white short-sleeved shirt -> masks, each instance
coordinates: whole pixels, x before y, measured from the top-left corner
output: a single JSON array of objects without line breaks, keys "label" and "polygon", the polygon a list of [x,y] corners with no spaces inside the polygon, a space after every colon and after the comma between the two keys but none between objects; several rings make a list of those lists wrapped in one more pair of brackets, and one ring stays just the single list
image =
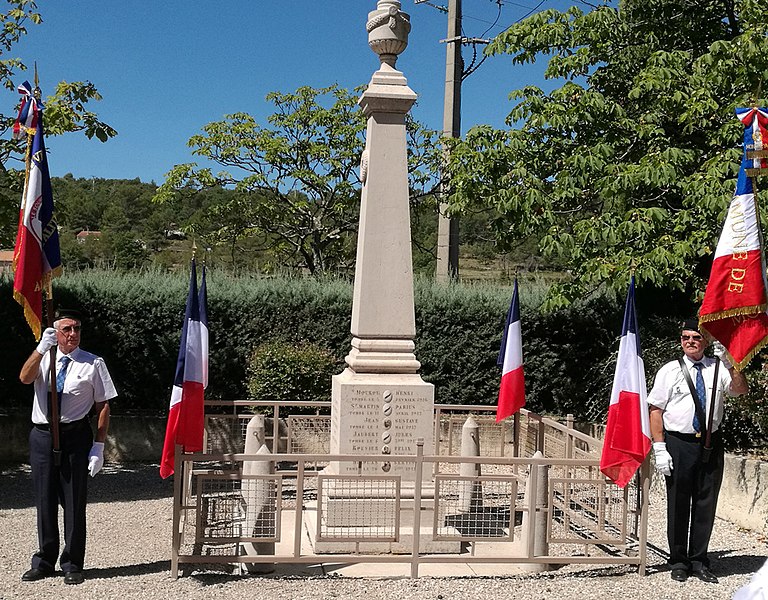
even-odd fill
[{"label": "white short-sleeved shirt", "polygon": [[[64,423],[78,421],[87,415],[94,404],[107,401],[117,396],[111,377],[102,358],[83,350],[78,347],[68,355],[71,360],[68,366],[61,401],[60,421]],[[48,424],[47,411],[47,399],[49,388],[50,353],[46,353],[41,360],[39,372],[34,383],[34,399],[32,413],[32,421],[36,424]],[[60,371],[61,359],[64,355],[59,348],[57,352],[57,362],[56,373]]]},{"label": "white short-sleeved shirt", "polygon": [[[665,430],[691,434],[696,433],[693,424],[695,409],[691,393],[678,361],[674,360],[667,363],[659,370],[655,378],[653,387],[647,398],[649,405],[664,409],[663,420]],[[722,420],[724,394],[733,395],[731,389],[731,377],[729,371],[720,364],[718,375],[718,385],[711,431],[717,431]],[[707,392],[705,416],[709,419],[716,359],[705,357],[700,361],[703,365],[702,374]],[[697,370],[690,358],[684,355],[683,360],[695,386]]]}]

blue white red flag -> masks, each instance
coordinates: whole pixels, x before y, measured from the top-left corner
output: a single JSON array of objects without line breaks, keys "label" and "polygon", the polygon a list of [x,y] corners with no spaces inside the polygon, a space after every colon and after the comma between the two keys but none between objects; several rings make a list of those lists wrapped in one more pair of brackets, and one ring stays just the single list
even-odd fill
[{"label": "blue white red flag", "polygon": [[600,465],[601,472],[622,488],[629,482],[645,459],[651,447],[651,438],[646,383],[641,350],[635,303],[635,281],[632,277],[627,297],[615,374],[612,389],[605,435]]},{"label": "blue white red flag", "polygon": [[207,386],[208,378],[208,345],[207,290],[204,266],[201,285],[198,293],[196,274],[196,266],[193,258],[191,265],[191,275],[176,371],[171,397],[166,433],[160,467],[160,474],[163,479],[174,473],[175,448],[177,444],[182,446],[184,452],[200,452],[203,448],[204,420],[204,390]]},{"label": "blue white red flag", "polygon": [[18,115],[13,127],[13,139],[23,139],[29,133],[34,134],[38,124],[39,112],[42,108],[42,103],[38,102],[28,81],[26,81],[17,87],[17,91],[22,95],[22,99]]},{"label": "blue white red flag", "polygon": [[[759,107],[737,108],[735,113],[744,126],[743,148],[745,153],[743,165],[748,175],[756,176],[768,168],[768,159],[766,158],[768,149],[768,109]],[[747,151],[755,155],[752,159],[746,156]]]},{"label": "blue white red flag", "polygon": [[752,182],[747,170],[758,169],[763,158],[750,159],[746,156],[747,146],[752,145],[762,151],[762,139],[768,119],[765,109],[740,109],[737,112],[745,125],[744,154],[737,181],[736,191],[730,204],[721,236],[716,249],[710,276],[700,310],[700,327],[711,337],[721,342],[726,349],[735,368],[741,370],[768,342],[768,289],[758,209]]},{"label": "blue white red flag", "polygon": [[54,204],[44,139],[42,103],[35,103],[35,110],[40,112],[33,121],[35,130],[26,127],[25,131],[29,134],[29,144],[27,150],[27,170],[19,217],[13,260],[14,279],[13,294],[16,301],[23,307],[25,317],[36,338],[40,338],[42,317],[42,291],[49,286],[51,278],[61,274],[61,262],[58,230],[54,215]]},{"label": "blue white red flag", "polygon": [[519,307],[518,284],[517,279],[515,279],[514,289],[500,348],[497,364],[502,367],[502,374],[499,392],[496,419],[497,423],[512,415],[525,405],[525,391],[523,365],[521,326]]}]

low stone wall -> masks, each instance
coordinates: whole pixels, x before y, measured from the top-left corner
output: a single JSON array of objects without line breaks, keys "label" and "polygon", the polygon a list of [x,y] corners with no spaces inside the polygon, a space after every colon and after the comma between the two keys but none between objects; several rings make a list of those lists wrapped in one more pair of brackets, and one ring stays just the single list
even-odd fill
[{"label": "low stone wall", "polygon": [[[726,455],[724,479],[718,506],[718,516],[746,529],[768,534],[768,462],[732,455]],[[133,416],[112,416],[105,452],[105,459],[112,462],[159,462],[163,444],[167,419],[163,417]],[[28,463],[28,436],[30,428],[29,416],[17,415],[0,416],[0,456],[3,462]],[[662,485],[658,477],[654,476],[652,485]]]},{"label": "low stone wall", "polygon": [[[159,463],[164,440],[167,418],[146,416],[113,416],[110,420],[109,434],[105,448],[105,460],[112,462],[154,462]],[[2,461],[28,463],[28,437],[31,426],[29,417],[25,415],[2,415],[0,419],[0,445]]]},{"label": "low stone wall", "polygon": [[726,455],[725,468],[725,473],[718,504],[718,516],[734,523],[744,528],[768,535],[768,462],[734,455]]}]

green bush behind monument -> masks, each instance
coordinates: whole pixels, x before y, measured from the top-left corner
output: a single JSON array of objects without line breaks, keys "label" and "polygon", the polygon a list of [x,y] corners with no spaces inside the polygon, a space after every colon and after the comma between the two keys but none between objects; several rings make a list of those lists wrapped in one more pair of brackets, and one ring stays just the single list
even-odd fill
[{"label": "green bush behind monument", "polygon": [[[208,307],[210,334],[209,399],[285,399],[293,393],[298,400],[330,398],[330,373],[341,373],[350,344],[351,283],[337,279],[235,277],[217,270],[208,273]],[[81,307],[89,316],[82,336],[83,347],[105,357],[120,395],[113,408],[114,413],[145,412],[165,414],[174,375],[188,282],[187,273],[88,270],[69,272],[54,282],[56,305]],[[578,421],[605,422],[623,314],[623,299],[597,294],[558,312],[542,313],[539,309],[545,290],[543,282],[521,280],[521,293],[527,408],[535,412],[557,415],[574,414]],[[418,280],[415,290],[416,320],[416,352],[424,379],[436,385],[436,403],[495,405],[500,373],[496,360],[511,293],[510,288],[485,284],[440,286]],[[0,309],[4,317],[6,343],[0,346],[0,411],[28,411],[31,390],[18,381],[18,369],[36,344],[13,297],[11,279],[7,274],[0,276]],[[641,337],[649,386],[658,367],[675,356],[678,319],[694,310],[687,300],[638,291]],[[752,362],[752,393],[730,405],[727,428],[730,448],[753,448],[767,444],[768,416],[762,405],[768,378],[760,370],[760,356]],[[309,362],[306,368],[296,369],[303,356]]]}]

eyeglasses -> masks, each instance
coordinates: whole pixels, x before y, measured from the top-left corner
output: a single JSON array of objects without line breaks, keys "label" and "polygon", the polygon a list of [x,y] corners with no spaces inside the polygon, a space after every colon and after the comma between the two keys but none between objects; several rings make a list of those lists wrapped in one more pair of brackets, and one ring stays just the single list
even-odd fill
[{"label": "eyeglasses", "polygon": [[683,334],[685,335],[681,335],[681,340],[686,341],[691,340],[696,341],[700,341],[704,338],[700,335],[691,335]]},{"label": "eyeglasses", "polygon": [[63,326],[58,329],[60,331],[66,334],[73,332],[76,333],[80,333],[82,326],[80,325],[66,325],[68,326]]}]

